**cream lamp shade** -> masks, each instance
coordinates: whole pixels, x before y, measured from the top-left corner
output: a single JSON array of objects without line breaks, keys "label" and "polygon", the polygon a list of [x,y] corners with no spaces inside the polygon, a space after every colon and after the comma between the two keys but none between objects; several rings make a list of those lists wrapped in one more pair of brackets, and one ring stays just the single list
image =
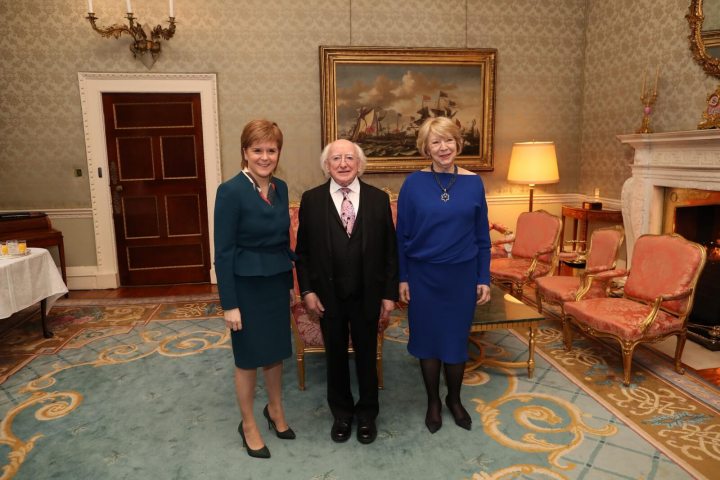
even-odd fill
[{"label": "cream lamp shade", "polygon": [[507,180],[510,183],[530,185],[530,211],[532,211],[533,187],[539,184],[549,184],[559,182],[559,176],[555,146],[553,142],[527,142],[515,143],[513,146]]}]

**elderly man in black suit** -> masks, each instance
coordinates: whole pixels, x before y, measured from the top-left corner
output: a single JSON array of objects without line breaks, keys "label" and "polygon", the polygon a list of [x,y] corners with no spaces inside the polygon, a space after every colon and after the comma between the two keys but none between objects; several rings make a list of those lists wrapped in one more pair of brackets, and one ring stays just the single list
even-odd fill
[{"label": "elderly man in black suit", "polygon": [[[300,209],[296,252],[299,258],[296,263],[299,286],[308,309],[319,316],[326,349],[328,404],[335,419],[331,431],[331,438],[337,442],[344,442],[350,437],[353,418],[358,417],[357,439],[362,443],[372,443],[377,435],[375,422],[379,409],[376,359],[378,321],[387,322],[398,296],[398,262],[396,238],[388,194],[359,180],[368,160],[358,145],[346,140],[338,140],[326,146],[321,156],[321,165],[329,181],[303,194]],[[348,340],[350,336],[353,343],[359,388],[359,398],[356,404],[351,391],[348,357]]]}]

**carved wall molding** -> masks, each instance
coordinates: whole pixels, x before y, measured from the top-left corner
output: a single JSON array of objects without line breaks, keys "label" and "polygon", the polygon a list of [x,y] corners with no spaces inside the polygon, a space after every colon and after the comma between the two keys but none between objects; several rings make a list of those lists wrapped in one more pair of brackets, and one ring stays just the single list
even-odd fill
[{"label": "carved wall molding", "polygon": [[720,130],[704,130],[702,131],[674,132],[657,134],[623,135],[617,136],[621,143],[628,144],[635,148],[634,163],[631,167],[632,175],[623,186],[621,199],[624,224],[626,229],[628,266],[630,266],[635,242],[639,236],[648,233],[659,234],[662,230],[664,195],[664,189],[669,187],[720,191]]}]

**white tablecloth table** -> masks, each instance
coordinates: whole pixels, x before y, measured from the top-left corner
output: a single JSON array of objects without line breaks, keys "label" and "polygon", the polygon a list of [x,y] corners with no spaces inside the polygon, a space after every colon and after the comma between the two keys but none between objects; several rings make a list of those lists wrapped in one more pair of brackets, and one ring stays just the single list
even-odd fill
[{"label": "white tablecloth table", "polygon": [[45,249],[33,247],[30,254],[26,256],[15,258],[0,257],[0,320],[9,317],[14,313],[37,303],[41,302],[41,312],[43,319],[43,329],[46,337],[53,336],[45,329],[45,316],[50,310],[54,302],[60,297],[66,294],[68,290],[49,252]]}]

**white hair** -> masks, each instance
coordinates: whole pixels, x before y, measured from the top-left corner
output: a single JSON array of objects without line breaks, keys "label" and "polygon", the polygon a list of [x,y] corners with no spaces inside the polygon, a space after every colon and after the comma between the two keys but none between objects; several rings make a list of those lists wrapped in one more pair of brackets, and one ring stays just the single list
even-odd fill
[{"label": "white hair", "polygon": [[[367,158],[362,149],[357,143],[351,142],[356,148],[356,154],[360,162],[360,166],[358,172],[358,176],[362,175],[367,166]],[[337,140],[326,145],[321,154],[320,159],[320,165],[324,175],[327,179],[329,176],[329,174],[325,167],[325,164],[328,158],[329,152],[331,147]]]}]

